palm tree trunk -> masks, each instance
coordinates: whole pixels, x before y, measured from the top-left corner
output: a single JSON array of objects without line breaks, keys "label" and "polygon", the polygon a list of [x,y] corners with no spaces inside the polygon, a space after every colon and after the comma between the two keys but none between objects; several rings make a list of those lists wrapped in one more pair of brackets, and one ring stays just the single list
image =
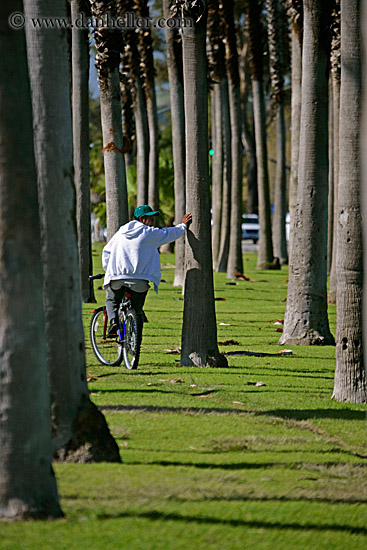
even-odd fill
[{"label": "palm tree trunk", "polygon": [[201,19],[191,27],[183,28],[183,58],[186,132],[186,193],[187,209],[193,214],[193,221],[187,234],[187,244],[185,252],[186,268],[181,359],[181,365],[210,366],[227,366],[227,360],[218,352],[212,265],[209,180],[208,167],[208,119],[206,69],[206,20],[207,16],[206,3],[201,4],[204,11],[198,14],[195,10],[195,1],[187,3],[191,9],[188,14]]},{"label": "palm tree trunk", "polygon": [[[90,180],[89,169],[89,47],[88,30],[79,29],[75,25],[72,30],[72,98],[73,132],[74,169],[77,204],[77,218],[78,240],[79,260],[82,302],[95,302],[93,285],[89,280],[89,275],[93,275],[92,254],[91,226]],[[86,5],[79,0],[71,0],[71,16],[73,20],[77,19],[81,12],[85,13]]]},{"label": "palm tree trunk", "polygon": [[333,105],[333,153],[333,164],[330,168],[333,172],[334,199],[333,218],[333,245],[330,270],[330,275],[328,301],[330,303],[336,303],[337,282],[336,265],[337,243],[337,227],[338,205],[339,169],[339,139],[340,117],[340,78],[341,74],[340,51],[340,0],[337,0],[333,12],[333,34],[332,41],[331,64],[332,89]]},{"label": "palm tree trunk", "polygon": [[334,383],[333,398],[339,401],[346,401],[356,403],[367,403],[367,380],[363,357],[362,336],[362,298],[363,264],[361,231],[360,192],[360,129],[361,107],[361,48],[360,25],[360,0],[341,0],[341,54],[342,58],[341,73],[340,116],[340,154],[337,229],[337,318],[336,341],[336,366]]},{"label": "palm tree trunk", "polygon": [[2,312],[0,350],[1,363],[0,424],[1,442],[0,465],[1,478],[0,487],[0,519],[54,518],[62,516],[52,464],[50,405],[47,371],[45,325],[42,304],[42,281],[41,250],[37,186],[32,130],[32,112],[24,30],[13,30],[7,22],[11,13],[23,11],[23,3],[18,0],[4,0],[0,6],[0,50],[8,53],[0,58],[0,166],[0,220],[1,225],[0,240],[0,303]]},{"label": "palm tree trunk", "polygon": [[241,247],[242,241],[241,221],[242,211],[242,153],[241,130],[241,109],[240,88],[239,67],[236,37],[236,31],[234,23],[234,0],[228,0],[223,6],[225,22],[225,34],[226,58],[231,133],[231,159],[232,163],[231,172],[231,207],[230,230],[229,250],[227,266],[227,277],[232,278],[236,272],[243,273],[243,268],[242,251]]},{"label": "palm tree trunk", "polygon": [[219,253],[221,229],[223,198],[223,138],[222,115],[223,104],[221,83],[215,85],[212,94],[212,110],[214,114],[212,127],[212,131],[215,135],[215,140],[213,143],[214,154],[212,168],[212,221],[213,219],[212,232],[213,265],[216,265]]},{"label": "palm tree trunk", "polygon": [[[291,169],[289,185],[289,198],[290,230],[288,248],[290,255],[292,250],[292,243],[294,222],[297,199],[298,177],[299,154],[300,138],[301,104],[302,64],[302,43],[303,39],[302,35],[303,19],[302,1],[291,1],[290,15],[292,28],[291,35],[291,134]],[[290,262],[292,261],[290,256]]]},{"label": "palm tree trunk", "polygon": [[273,267],[273,255],[270,200],[267,158],[267,152],[265,118],[265,106],[263,84],[263,31],[261,19],[261,4],[258,0],[254,0],[246,3],[246,12],[248,20],[249,62],[251,73],[254,116],[255,140],[256,144],[259,216],[260,229],[259,236],[259,244],[257,264],[257,269],[268,269]]},{"label": "palm tree trunk", "polygon": [[249,103],[248,98],[251,86],[251,79],[249,74],[248,61],[248,43],[246,42],[241,51],[240,60],[241,101],[242,121],[242,143],[246,153],[247,164],[246,165],[247,191],[247,213],[258,213],[257,171],[255,143],[253,130],[249,127],[247,110],[250,110],[252,115],[251,118],[253,121],[253,114],[252,103]]},{"label": "palm tree trunk", "polygon": [[122,225],[128,221],[128,204],[125,163],[123,149],[122,117],[121,108],[121,96],[119,71],[117,67],[112,71],[110,71],[104,82],[105,86],[100,89],[101,119],[102,127],[106,190],[107,241],[109,241],[119,228]]},{"label": "palm tree trunk", "polygon": [[231,151],[231,135],[228,92],[228,81],[226,79],[220,83],[222,90],[222,105],[221,109],[222,113],[223,139],[223,187],[222,196],[223,200],[222,209],[221,232],[221,236],[219,252],[216,267],[217,272],[227,273],[227,269],[229,250],[230,229],[231,217],[231,182],[232,178],[231,173],[232,168]]},{"label": "palm tree trunk", "polygon": [[[367,151],[367,84],[366,80],[367,70],[367,8],[366,3],[362,3],[361,10],[362,54],[361,58],[362,64],[362,97],[361,120],[361,136],[360,151]],[[367,243],[367,156],[362,154],[360,158],[361,164],[361,197],[362,233],[363,243]],[[364,364],[367,365],[366,349],[367,351],[367,326],[365,321],[367,318],[367,301],[366,297],[367,281],[367,255],[365,249],[363,251],[363,289],[362,312],[362,319],[364,320],[362,328],[363,343],[362,344],[364,352]]]},{"label": "palm tree trunk", "polygon": [[277,107],[276,122],[276,131],[277,155],[276,172],[274,188],[274,206],[275,204],[273,223],[273,236],[274,256],[279,258],[281,266],[288,263],[288,257],[285,228],[286,206],[286,136],[284,112],[284,104],[280,102]]},{"label": "palm tree trunk", "polygon": [[[80,293],[80,279],[75,221],[75,190],[73,178],[72,123],[71,115],[67,37],[65,30],[51,32],[44,29],[36,29],[26,26],[27,50],[32,93],[34,136],[40,206],[44,291],[43,296],[46,319],[47,352],[51,398],[54,444],[54,448],[60,458],[81,461],[105,460],[119,461],[118,448],[109,431],[103,416],[90,401],[86,378],[85,350]],[[55,12],[60,17],[66,17],[65,5],[62,0],[24,0],[25,19],[46,17]],[[93,434],[85,430],[89,423],[97,423]]]},{"label": "palm tree trunk", "polygon": [[333,169],[334,157],[334,141],[333,106],[333,98],[332,81],[329,76],[329,104],[328,137],[328,154],[329,172],[328,207],[328,230],[327,253],[327,273],[330,277],[334,242],[333,244],[334,214],[334,173]]},{"label": "palm tree trunk", "polygon": [[[122,33],[117,29],[113,32],[108,28],[96,27],[94,33],[95,42],[97,50],[96,63],[100,92],[101,115],[105,174],[107,233],[107,240],[110,240],[119,227],[128,221],[128,202],[122,125],[121,98],[119,67],[123,48]],[[96,18],[108,14],[113,18],[118,14],[115,0],[110,0],[102,3],[98,0],[91,0],[92,13]]]},{"label": "palm tree trunk", "polygon": [[159,136],[156,94],[153,80],[149,89],[146,100],[147,106],[147,111],[149,134],[149,170],[148,193],[148,204],[156,211],[159,207],[159,188],[158,184],[159,180],[159,143],[158,145]]},{"label": "palm tree trunk", "polygon": [[302,101],[299,170],[297,202],[294,221],[287,301],[283,333],[279,343],[312,345],[317,344],[331,345],[335,342],[330,332],[327,311],[326,289],[327,269],[326,261],[327,249],[328,148],[328,94],[327,69],[329,52],[327,43],[324,39],[324,30],[328,22],[329,8],[322,6],[315,0],[304,0],[304,30],[302,70]]},{"label": "palm tree trunk", "polygon": [[136,88],[134,96],[135,119],[136,127],[137,162],[137,205],[141,205],[148,204],[149,165],[149,134],[147,113],[144,95],[140,77],[136,79],[135,84]]},{"label": "palm tree trunk", "polygon": [[[159,208],[159,182],[158,178],[159,166],[158,143],[159,138],[157,108],[155,85],[155,75],[152,38],[150,27],[142,29],[138,29],[137,35],[138,41],[138,53],[140,61],[140,70],[145,98],[148,126],[149,145],[148,200],[150,206],[155,210]],[[149,18],[149,8],[147,0],[134,0],[133,3],[135,15],[139,18]]]},{"label": "palm tree trunk", "polygon": [[261,81],[252,80],[254,115],[254,120],[257,162],[258,192],[259,224],[260,224],[257,269],[268,269],[272,266],[273,256],[270,197],[267,158],[266,130],[265,123],[265,107],[263,85]]},{"label": "palm tree trunk", "polygon": [[[167,63],[170,91],[171,116],[172,130],[172,140],[174,171],[175,222],[176,224],[181,221],[185,213],[186,200],[185,195],[185,123],[184,100],[182,59],[182,45],[178,43],[178,31],[170,28],[166,26],[165,31],[166,35]],[[180,238],[175,243],[175,273],[173,286],[183,286],[184,282],[185,252],[185,238]],[[171,0],[164,0],[164,16],[168,19]]]}]

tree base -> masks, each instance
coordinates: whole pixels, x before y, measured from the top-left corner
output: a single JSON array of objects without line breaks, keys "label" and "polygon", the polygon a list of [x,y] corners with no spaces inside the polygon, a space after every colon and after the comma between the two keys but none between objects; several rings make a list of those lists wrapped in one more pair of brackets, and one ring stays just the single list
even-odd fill
[{"label": "tree base", "polygon": [[86,400],[79,410],[73,428],[73,436],[66,445],[55,453],[54,460],[62,462],[82,463],[103,462],[114,462],[121,463],[118,445],[111,434],[105,419],[103,415],[90,400]]},{"label": "tree base", "polygon": [[181,366],[193,366],[205,368],[211,367],[216,368],[224,368],[228,367],[228,362],[226,357],[217,351],[209,351],[205,353],[192,352],[187,356],[182,356],[180,361]]},{"label": "tree base", "polygon": [[310,346],[314,345],[327,346],[325,345],[335,346],[335,340],[331,333],[325,335],[321,335],[318,331],[310,330],[300,335],[288,335],[284,333],[283,334],[278,343],[280,345],[305,345]]},{"label": "tree base", "polygon": [[60,519],[64,517],[64,514],[57,499],[52,500],[48,498],[45,502],[38,505],[31,505],[27,504],[22,500],[18,498],[8,500],[5,505],[0,504],[0,521],[9,521],[44,520]]},{"label": "tree base", "polygon": [[259,270],[280,270],[281,268],[279,258],[275,257],[272,262],[265,262],[262,264],[256,266],[256,269]]},{"label": "tree base", "polygon": [[331,398],[339,402],[343,402],[363,404],[367,404],[367,389],[365,385],[354,392],[346,391],[334,391]]},{"label": "tree base", "polygon": [[328,305],[329,304],[336,304],[336,291],[331,291],[333,292],[329,292],[327,300]]}]

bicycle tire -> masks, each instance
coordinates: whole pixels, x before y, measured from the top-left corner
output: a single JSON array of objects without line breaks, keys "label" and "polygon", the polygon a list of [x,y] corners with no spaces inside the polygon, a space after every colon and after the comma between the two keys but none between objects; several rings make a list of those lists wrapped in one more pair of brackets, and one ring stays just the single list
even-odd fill
[{"label": "bicycle tire", "polygon": [[140,356],[140,350],[142,338],[142,324],[134,309],[130,309],[124,314],[125,329],[126,335],[123,347],[123,357],[126,368],[130,370],[137,369]]},{"label": "bicycle tire", "polygon": [[108,339],[103,337],[104,329],[104,307],[97,308],[92,316],[90,326],[90,338],[93,351],[98,360],[103,364],[107,366],[117,366],[121,364],[123,357],[122,344],[117,341],[117,339],[110,338]]}]

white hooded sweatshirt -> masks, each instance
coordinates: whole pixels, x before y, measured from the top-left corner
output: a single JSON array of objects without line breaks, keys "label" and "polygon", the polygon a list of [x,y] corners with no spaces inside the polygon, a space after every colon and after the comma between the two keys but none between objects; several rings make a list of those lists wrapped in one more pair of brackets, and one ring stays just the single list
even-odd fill
[{"label": "white hooded sweatshirt", "polygon": [[107,288],[111,280],[128,279],[140,279],[154,282],[154,288],[157,294],[161,277],[160,261],[158,248],[164,244],[171,242],[182,236],[186,229],[186,225],[181,223],[174,227],[169,227],[161,229],[147,226],[139,221],[131,221],[121,227],[115,234],[103,249],[102,258],[102,264],[105,271],[104,283],[103,288]]}]

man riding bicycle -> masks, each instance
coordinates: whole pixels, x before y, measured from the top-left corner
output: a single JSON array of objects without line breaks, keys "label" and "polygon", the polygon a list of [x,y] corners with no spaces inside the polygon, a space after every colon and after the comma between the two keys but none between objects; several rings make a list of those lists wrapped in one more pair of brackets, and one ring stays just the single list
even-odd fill
[{"label": "man riding bicycle", "polygon": [[158,249],[162,245],[173,241],[181,237],[192,221],[192,217],[190,213],[185,214],[181,223],[174,227],[167,227],[162,229],[154,227],[155,223],[155,217],[159,215],[160,211],[154,211],[149,205],[143,205],[136,208],[134,212],[134,219],[121,227],[103,249],[102,258],[102,263],[105,274],[103,288],[107,290],[106,307],[109,323],[108,338],[116,335],[118,324],[118,310],[126,288],[128,288],[131,295],[131,304],[142,324],[144,319],[143,306],[150,286],[149,281],[153,282],[156,293],[161,279],[160,259]]}]

